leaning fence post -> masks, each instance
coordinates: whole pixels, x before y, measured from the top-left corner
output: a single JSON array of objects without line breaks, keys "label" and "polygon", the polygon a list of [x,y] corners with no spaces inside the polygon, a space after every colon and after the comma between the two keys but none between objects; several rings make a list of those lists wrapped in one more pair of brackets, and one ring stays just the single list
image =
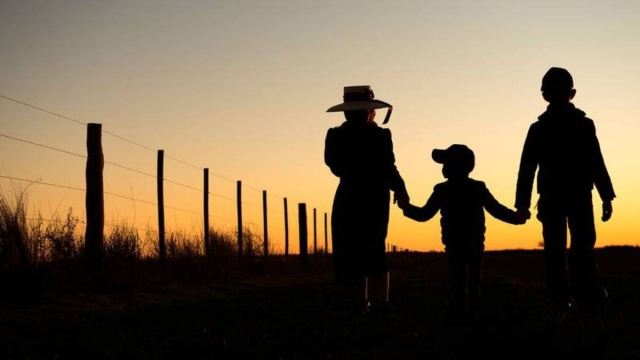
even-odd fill
[{"label": "leaning fence post", "polygon": [[264,246],[264,260],[266,264],[266,262],[268,258],[268,231],[267,210],[267,191],[263,190],[262,194],[263,206],[263,218],[264,234],[264,238],[263,242]]},{"label": "leaning fence post", "polygon": [[204,205],[204,215],[203,219],[204,223],[204,236],[205,256],[207,260],[211,260],[210,238],[209,223],[209,169],[205,167],[204,172],[204,182],[203,187]]},{"label": "leaning fence post", "polygon": [[299,231],[300,262],[303,267],[307,265],[307,251],[308,253],[307,244],[307,224],[306,203],[299,203],[298,206]]},{"label": "leaning fence post", "polygon": [[243,252],[243,245],[242,212],[242,184],[241,180],[237,180],[237,211],[238,233],[238,250],[239,262],[242,262]]},{"label": "leaning fence post", "polygon": [[158,150],[157,157],[157,186],[158,208],[158,225],[159,247],[159,253],[161,265],[163,267],[165,266],[166,258],[165,233],[164,199],[163,182],[164,154],[164,150]]},{"label": "leaning fence post", "polygon": [[285,236],[285,258],[288,258],[289,252],[289,238],[288,217],[288,212],[287,199],[285,196],[284,201],[284,216]]},{"label": "leaning fence post", "polygon": [[86,196],[85,201],[87,221],[85,233],[85,259],[90,270],[95,274],[101,270],[101,265],[103,252],[104,232],[104,190],[103,175],[104,159],[101,141],[101,124],[93,123],[89,123],[87,129],[87,160],[85,172],[86,180]]}]

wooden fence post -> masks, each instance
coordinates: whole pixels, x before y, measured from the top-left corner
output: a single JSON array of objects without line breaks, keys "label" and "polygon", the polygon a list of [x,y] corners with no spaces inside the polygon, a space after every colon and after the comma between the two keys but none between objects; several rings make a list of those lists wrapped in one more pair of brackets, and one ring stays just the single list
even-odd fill
[{"label": "wooden fence post", "polygon": [[242,217],[242,184],[241,180],[237,180],[237,211],[238,233],[238,250],[239,262],[242,263],[243,251],[243,233],[242,222],[243,224]]},{"label": "wooden fence post", "polygon": [[158,150],[157,157],[157,186],[158,208],[158,219],[159,253],[161,265],[164,268],[166,261],[165,229],[164,199],[163,183],[164,161],[164,150]]},{"label": "wooden fence post", "polygon": [[308,251],[307,246],[307,222],[306,203],[299,203],[298,206],[299,231],[300,262],[303,267],[306,267],[307,263],[307,255]]},{"label": "wooden fence post", "polygon": [[325,249],[325,254],[329,255],[328,244],[328,235],[327,228],[328,230],[327,218],[327,214],[325,211],[324,216],[324,231]]},{"label": "wooden fence post", "polygon": [[267,210],[267,191],[263,190],[262,194],[263,204],[263,224],[264,238],[263,242],[264,246],[264,259],[265,263],[267,262],[268,258],[268,231]]},{"label": "wooden fence post", "polygon": [[315,207],[313,210],[313,224],[314,244],[314,257],[316,260],[318,256],[317,241],[317,228],[316,215],[317,211]]},{"label": "wooden fence post", "polygon": [[285,236],[285,258],[288,258],[289,252],[289,236],[288,215],[288,210],[287,199],[285,196],[284,201],[284,216]]},{"label": "wooden fence post", "polygon": [[210,240],[209,217],[209,169],[205,167],[204,172],[204,183],[203,187],[204,205],[204,219],[203,217],[204,225],[204,235],[205,257],[210,261],[212,256],[211,251]]},{"label": "wooden fence post", "polygon": [[95,275],[101,271],[101,266],[103,254],[104,230],[104,190],[103,175],[104,159],[101,141],[101,124],[93,123],[89,123],[87,129],[87,160],[85,172],[86,182],[86,194],[85,203],[87,220],[85,234],[85,259],[90,270]]}]

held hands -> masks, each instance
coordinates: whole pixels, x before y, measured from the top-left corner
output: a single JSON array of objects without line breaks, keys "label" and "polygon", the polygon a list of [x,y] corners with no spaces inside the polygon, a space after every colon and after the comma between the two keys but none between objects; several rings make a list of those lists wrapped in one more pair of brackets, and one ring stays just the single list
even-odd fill
[{"label": "held hands", "polygon": [[408,194],[405,189],[405,191],[395,191],[393,197],[393,204],[397,203],[397,204],[399,208],[404,210],[410,202],[410,199]]},{"label": "held hands", "polygon": [[612,203],[609,199],[609,201],[603,201],[602,208],[602,216],[601,221],[606,222],[611,218],[613,210],[612,205]]},{"label": "held hands", "polygon": [[529,220],[531,216],[531,212],[527,209],[521,208],[523,209],[517,209],[516,212],[517,224],[522,225],[520,224],[525,224],[527,220]]}]

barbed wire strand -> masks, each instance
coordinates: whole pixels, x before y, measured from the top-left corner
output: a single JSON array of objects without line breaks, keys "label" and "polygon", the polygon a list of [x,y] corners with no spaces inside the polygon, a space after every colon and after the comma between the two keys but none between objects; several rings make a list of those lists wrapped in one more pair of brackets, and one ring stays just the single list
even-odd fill
[{"label": "barbed wire strand", "polygon": [[188,189],[200,192],[203,192],[203,189],[188,185],[184,184],[174,181],[166,179],[164,179],[165,182],[180,186]]},{"label": "barbed wire strand", "polygon": [[22,101],[0,94],[0,97],[13,102],[32,108],[52,115],[71,121],[75,123],[83,125],[87,125],[88,124],[74,119],[54,112]]},{"label": "barbed wire strand", "polygon": [[152,174],[147,173],[143,171],[134,169],[126,166],[109,161],[106,161],[105,159],[104,163],[110,165],[124,169],[130,171],[140,174],[150,177],[155,178],[157,178],[157,176]]},{"label": "barbed wire strand", "polygon": [[231,198],[226,196],[211,192],[209,192],[209,194],[217,197],[220,198],[234,202],[237,202],[237,199]]},{"label": "barbed wire strand", "polygon": [[230,182],[235,182],[238,180],[234,180],[224,176],[210,172],[209,171],[209,175],[212,175],[218,178],[229,181]]},{"label": "barbed wire strand", "polygon": [[159,204],[146,200],[145,200],[134,198],[130,196],[123,195],[114,193],[107,191],[102,192],[106,195],[108,195],[116,197],[134,201],[145,204],[157,206]]},{"label": "barbed wire strand", "polygon": [[79,157],[83,158],[87,157],[84,155],[65,150],[42,144],[37,143],[27,140],[22,139],[4,134],[0,134],[0,136],[21,142],[40,147],[60,152]]},{"label": "barbed wire strand", "polygon": [[168,156],[165,152],[165,158],[170,159],[187,166],[199,170],[203,170],[203,168],[191,164],[185,161],[179,159],[169,155]]},{"label": "barbed wire strand", "polygon": [[271,213],[279,214],[280,215],[284,215],[284,211],[274,210],[267,208],[267,211]]},{"label": "barbed wire strand", "polygon": [[123,137],[107,130],[103,129],[102,130],[103,133],[114,137],[126,142],[144,149],[157,154],[157,150],[153,149],[149,147]]},{"label": "barbed wire strand", "polygon": [[85,191],[85,189],[82,189],[74,187],[56,184],[44,182],[39,180],[32,180],[8,176],[0,175],[0,178],[4,178],[12,180],[27,182],[35,184],[39,184],[56,187],[79,191]]}]

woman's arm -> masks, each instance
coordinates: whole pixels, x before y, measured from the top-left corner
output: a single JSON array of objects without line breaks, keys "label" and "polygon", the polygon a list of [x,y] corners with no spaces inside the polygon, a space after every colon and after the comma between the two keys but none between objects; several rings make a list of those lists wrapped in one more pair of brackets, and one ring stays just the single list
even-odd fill
[{"label": "woman's arm", "polygon": [[402,197],[406,196],[406,200],[409,201],[405,183],[395,163],[395,156],[393,148],[393,143],[391,131],[389,129],[383,128],[384,140],[384,144],[383,159],[381,159],[386,165],[386,172],[385,176],[387,177],[390,189]]},{"label": "woman's arm", "polygon": [[340,135],[335,128],[330,128],[327,132],[325,139],[324,159],[325,163],[330,169],[335,176],[340,177],[344,174],[344,163],[343,159],[341,155],[342,154],[341,143],[339,135]]}]

